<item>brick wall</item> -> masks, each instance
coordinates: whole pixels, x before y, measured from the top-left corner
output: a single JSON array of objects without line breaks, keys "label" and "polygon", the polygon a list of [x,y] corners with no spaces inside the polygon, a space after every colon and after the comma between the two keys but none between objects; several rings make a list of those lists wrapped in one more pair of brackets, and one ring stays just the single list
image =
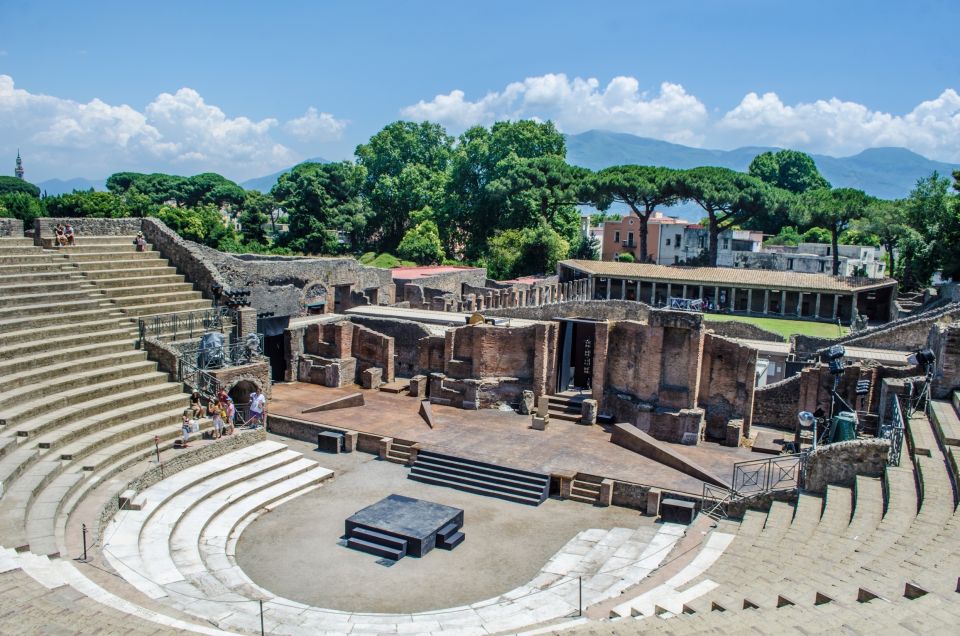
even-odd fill
[{"label": "brick wall", "polygon": [[707,332],[704,338],[698,404],[705,411],[706,433],[709,438],[724,440],[726,425],[732,419],[743,419],[742,436],[748,437],[752,419],[755,385],[757,350]]},{"label": "brick wall", "polygon": [[960,323],[947,325],[937,324],[930,331],[926,345],[936,354],[936,361],[934,367],[934,376],[931,386],[931,392],[934,398],[941,399],[948,398],[953,390],[960,387]]},{"label": "brick wall", "polygon": [[876,477],[882,476],[886,463],[890,445],[888,440],[872,438],[853,440],[820,446],[808,456],[805,471],[805,490],[815,493],[823,493],[829,484],[852,487],[857,475]]},{"label": "brick wall", "polygon": [[59,223],[65,224],[70,223],[73,227],[78,241],[81,245],[83,236],[135,236],[141,229],[142,218],[102,218],[80,217],[42,217],[34,220],[34,235],[36,240],[43,238],[52,238],[55,233],[54,228]]},{"label": "brick wall", "polygon": [[710,321],[709,316],[705,316],[704,323],[709,330],[720,336],[737,339],[748,339],[772,342],[783,342],[784,338],[779,334],[764,329],[752,324],[735,320],[725,321]]},{"label": "brick wall", "polygon": [[555,318],[574,317],[602,320],[631,320],[644,322],[648,319],[651,309],[649,305],[640,302],[620,300],[597,300],[595,301],[569,301],[533,307],[517,307],[490,309],[484,309],[483,314],[487,316],[518,318],[533,320],[551,320]]},{"label": "brick wall", "polygon": [[[375,318],[363,316],[350,316],[351,322],[365,326],[393,339],[394,343],[394,374],[398,377],[411,377],[430,368],[421,366],[419,360],[419,344],[421,340],[432,335],[442,334],[445,329],[411,321],[385,318]],[[439,360],[441,365],[431,370],[442,371],[442,346]]]},{"label": "brick wall", "polygon": [[382,381],[387,382],[393,382],[395,378],[394,351],[394,339],[366,327],[349,323],[353,328],[351,355],[357,360],[357,373],[359,374],[371,367],[376,367],[383,370]]},{"label": "brick wall", "polygon": [[755,389],[752,416],[752,423],[774,427],[783,430],[794,431],[798,412],[797,408],[801,381],[801,375],[795,375],[780,382],[763,386]]}]

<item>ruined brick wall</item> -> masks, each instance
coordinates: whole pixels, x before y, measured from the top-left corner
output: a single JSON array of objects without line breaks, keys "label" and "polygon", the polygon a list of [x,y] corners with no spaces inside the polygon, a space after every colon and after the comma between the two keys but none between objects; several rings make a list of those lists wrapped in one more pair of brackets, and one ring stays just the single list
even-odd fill
[{"label": "ruined brick wall", "polygon": [[[385,318],[379,318],[351,315],[350,319],[353,323],[362,325],[393,339],[394,343],[394,377],[411,377],[430,367],[422,367],[419,362],[419,341],[430,336],[442,334],[445,328],[422,324],[411,321]],[[442,349],[437,361],[442,363]],[[441,371],[442,366],[431,370]]]},{"label": "ruined brick wall", "polygon": [[707,315],[704,322],[707,328],[719,336],[737,339],[745,339],[758,340],[772,342],[783,342],[784,338],[779,334],[764,329],[752,324],[735,320],[725,321],[711,321]]},{"label": "ruined brick wall", "polygon": [[446,340],[445,336],[436,335],[432,335],[420,339],[417,344],[417,373],[426,374],[436,372],[443,372],[445,367],[445,344]]},{"label": "ruined brick wall", "polygon": [[878,326],[856,334],[852,334],[842,338],[830,339],[798,335],[791,338],[794,350],[799,356],[807,356],[836,344],[846,344],[879,349],[905,351],[913,351],[925,346],[930,329],[936,324],[948,323],[960,319],[960,303],[952,303]]},{"label": "ruined brick wall", "polygon": [[705,412],[707,438],[724,440],[726,424],[733,419],[743,419],[743,436],[748,437],[752,419],[755,385],[757,351],[728,339],[707,332],[704,338],[698,404]]},{"label": "ruined brick wall", "polygon": [[445,362],[444,373],[453,378],[477,378],[510,377],[517,378],[521,383],[535,385],[533,390],[539,394],[546,392],[550,378],[555,372],[553,359],[556,348],[557,329],[554,323],[538,323],[519,327],[508,327],[482,324],[465,326],[448,330],[446,335]]},{"label": "ruined brick wall", "polygon": [[[699,384],[704,331],[698,315],[679,312],[666,312],[652,311],[649,325],[632,321],[618,321],[610,323],[605,352],[604,392],[609,393],[624,393],[659,407],[682,409],[696,407]],[[602,350],[598,343],[596,347],[598,357]]]},{"label": "ruined brick wall", "polygon": [[933,380],[931,384],[931,393],[935,399],[947,398],[953,390],[960,387],[960,322],[946,325],[940,324],[936,325],[930,330],[926,344],[934,353],[936,357]]},{"label": "ruined brick wall", "polygon": [[372,366],[383,370],[382,378],[384,382],[393,382],[395,378],[394,353],[394,343],[393,338],[359,325],[352,325],[353,329],[351,354],[357,361],[357,374],[361,373]]},{"label": "ruined brick wall", "polygon": [[19,238],[24,236],[24,230],[23,223],[20,219],[6,218],[0,218],[0,237],[12,237]]},{"label": "ruined brick wall", "polygon": [[752,423],[769,426],[783,430],[794,431],[797,422],[798,404],[801,380],[801,375],[796,375],[779,382],[763,386],[755,389],[752,413]]},{"label": "ruined brick wall", "polygon": [[306,325],[304,337],[304,353],[329,358],[346,358],[352,356],[354,325],[346,321],[315,324]]},{"label": "ruined brick wall", "polygon": [[630,320],[644,322],[648,319],[651,307],[645,303],[622,300],[593,300],[591,301],[568,301],[532,307],[515,307],[491,309],[485,309],[482,313],[486,316],[517,318],[533,320],[551,320],[555,318],[572,317],[586,318],[600,320]]}]

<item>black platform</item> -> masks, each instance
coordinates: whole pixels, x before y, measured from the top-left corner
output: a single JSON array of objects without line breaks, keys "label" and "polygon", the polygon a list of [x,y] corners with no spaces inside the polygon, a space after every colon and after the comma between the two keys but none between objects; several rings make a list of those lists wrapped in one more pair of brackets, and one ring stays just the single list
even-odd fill
[{"label": "black platform", "polygon": [[451,550],[464,540],[464,536],[460,529],[463,524],[463,510],[435,503],[394,494],[360,510],[344,522],[348,546],[357,549],[396,560],[406,555],[421,557],[435,547]]}]

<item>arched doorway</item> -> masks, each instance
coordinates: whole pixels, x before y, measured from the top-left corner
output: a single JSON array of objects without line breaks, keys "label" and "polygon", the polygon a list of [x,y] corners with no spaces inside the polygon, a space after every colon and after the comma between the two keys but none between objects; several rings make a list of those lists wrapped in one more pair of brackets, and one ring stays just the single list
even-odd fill
[{"label": "arched doorway", "polygon": [[238,424],[241,422],[246,422],[249,418],[249,408],[250,394],[255,390],[259,391],[263,390],[250,380],[239,380],[229,391],[229,395],[232,399],[237,411]]}]

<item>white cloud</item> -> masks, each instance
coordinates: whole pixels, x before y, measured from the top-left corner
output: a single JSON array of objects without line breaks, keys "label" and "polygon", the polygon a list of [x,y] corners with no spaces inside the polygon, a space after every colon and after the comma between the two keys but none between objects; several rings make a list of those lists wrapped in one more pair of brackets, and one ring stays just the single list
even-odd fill
[{"label": "white cloud", "polygon": [[332,114],[324,112],[318,112],[316,108],[310,106],[302,117],[292,119],[284,124],[284,130],[298,139],[305,141],[323,142],[339,139],[347,124],[346,120],[338,120]]},{"label": "white cloud", "polygon": [[873,110],[859,103],[832,99],[787,105],[774,93],[748,93],[735,109],[711,119],[704,104],[678,84],[663,82],[655,95],[641,91],[638,78],[617,76],[603,87],[597,79],[569,78],[562,74],[549,74],[509,84],[501,91],[495,91],[471,102],[461,89],[401,109],[404,117],[442,122],[455,129],[522,117],[553,120],[563,132],[575,133],[590,129],[612,130],[692,145],[728,148],[747,145],[775,145],[835,155],[853,154],[869,147],[902,146],[929,157],[946,161],[960,161],[960,94],[949,88],[935,99],[921,103],[904,116]]},{"label": "white cloud", "polygon": [[477,101],[466,100],[464,92],[458,89],[405,108],[400,112],[407,118],[437,121],[459,128],[505,119],[531,118],[552,119],[562,131],[573,133],[591,129],[604,129],[655,137],[681,143],[698,144],[701,140],[701,132],[708,120],[706,107],[679,84],[663,82],[654,96],[642,91],[636,78],[623,76],[615,77],[603,88],[596,78],[569,78],[563,74],[548,74],[507,85],[503,91],[489,93]]},{"label": "white cloud", "polygon": [[118,170],[158,170],[183,172],[214,171],[236,179],[258,176],[295,163],[304,156],[277,138],[277,133],[286,131],[297,140],[321,141],[339,135],[346,123],[310,108],[304,116],[281,126],[276,118],[253,120],[245,116],[230,117],[218,106],[206,102],[198,92],[190,88],[182,88],[173,93],[161,93],[141,111],[128,105],[112,105],[96,98],[86,103],[30,92],[16,87],[11,76],[0,75],[0,148],[21,147],[32,162],[34,178],[86,176],[101,177]]},{"label": "white cloud", "polygon": [[835,155],[853,154],[867,147],[902,146],[929,157],[950,161],[960,161],[960,97],[954,89],[946,89],[935,99],[922,102],[904,116],[873,110],[859,103],[832,99],[786,106],[775,93],[747,94],[737,107],[726,113],[716,126],[718,136],[734,139],[749,139],[751,143],[799,147],[805,150]]}]

